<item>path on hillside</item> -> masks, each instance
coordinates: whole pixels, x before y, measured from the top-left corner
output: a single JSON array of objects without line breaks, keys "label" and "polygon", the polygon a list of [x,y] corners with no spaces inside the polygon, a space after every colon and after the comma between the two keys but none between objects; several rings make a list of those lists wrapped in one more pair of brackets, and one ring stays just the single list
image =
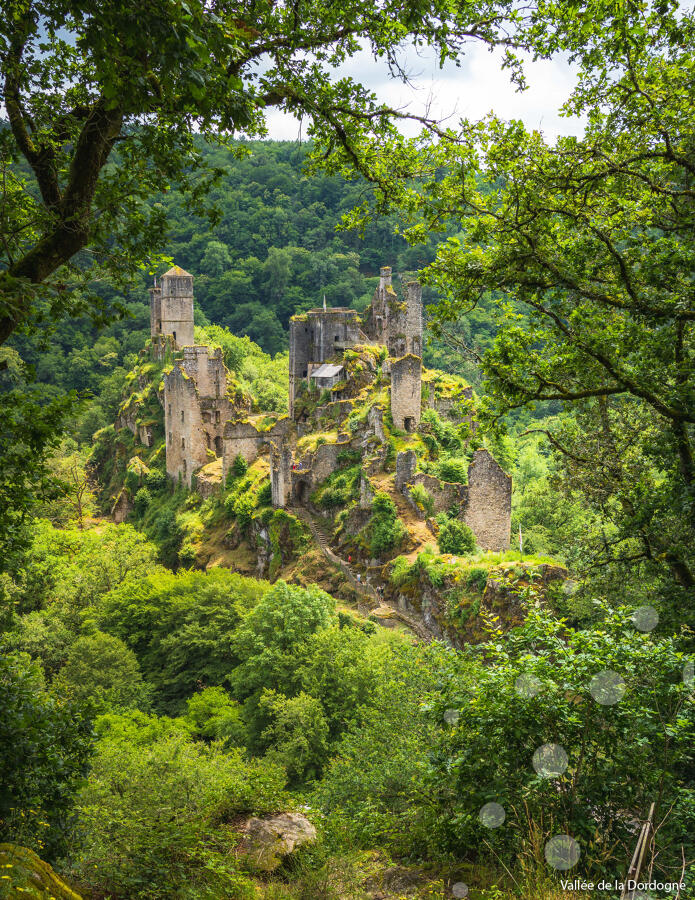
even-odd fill
[{"label": "path on hillside", "polygon": [[305,508],[297,507],[291,507],[287,510],[307,524],[323,555],[335,566],[339,568],[348,579],[356,592],[378,603],[379,598],[375,589],[370,585],[358,580],[350,565],[333,551],[330,546],[328,537],[323,529]]},{"label": "path on hillside", "polygon": [[404,523],[415,546],[407,553],[402,555],[411,562],[415,560],[418,554],[423,551],[428,544],[436,543],[436,539],[425,520],[420,519],[403,495],[395,489],[394,476],[389,473],[380,472],[370,477],[370,482],[380,491],[386,492],[396,505],[399,517]]},{"label": "path on hillside", "polygon": [[350,565],[333,551],[330,546],[328,537],[322,527],[306,509],[299,507],[289,507],[288,511],[307,524],[323,555],[330,563],[340,569],[350,582],[357,593],[379,604],[376,608],[370,608],[369,615],[377,620],[395,619],[405,625],[423,642],[429,643],[432,639],[432,635],[422,622],[415,618],[408,615],[396,607],[381,600],[376,591],[372,586],[362,581],[358,581]]}]

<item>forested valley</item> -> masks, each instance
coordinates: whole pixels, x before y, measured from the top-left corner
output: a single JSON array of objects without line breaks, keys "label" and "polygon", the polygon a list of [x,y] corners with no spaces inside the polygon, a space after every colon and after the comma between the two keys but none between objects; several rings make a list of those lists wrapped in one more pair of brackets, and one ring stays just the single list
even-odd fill
[{"label": "forested valley", "polygon": [[[129,3],[7,2],[0,30],[0,391],[0,897],[42,900],[476,900],[695,897],[695,321],[693,218],[695,18],[676,4],[629,6],[481,3],[467,10],[434,0],[403,10],[359,5],[153,2],[134,19]],[[554,139],[494,117],[451,125],[420,116],[421,136],[407,139],[398,126],[403,114],[336,70],[365,43],[397,73],[404,45],[420,41],[452,61],[475,40],[503,48],[512,78],[523,79],[525,49],[542,58],[571,57],[580,74],[565,111],[585,117],[585,136]],[[263,117],[273,105],[311,123],[302,141],[268,140]]]}]

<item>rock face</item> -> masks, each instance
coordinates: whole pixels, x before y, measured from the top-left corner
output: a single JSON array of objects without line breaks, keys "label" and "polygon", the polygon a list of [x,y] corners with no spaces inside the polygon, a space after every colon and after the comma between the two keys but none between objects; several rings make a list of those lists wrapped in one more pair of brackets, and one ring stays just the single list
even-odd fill
[{"label": "rock face", "polygon": [[0,885],[0,897],[23,897],[29,900],[76,900],[81,900],[80,896],[69,888],[56,874],[51,867],[29,849],[14,844],[0,844],[0,871],[4,877]]},{"label": "rock face", "polygon": [[248,859],[256,870],[268,872],[272,871],[280,866],[284,858],[301,846],[312,843],[316,840],[316,829],[304,815],[297,813],[283,813],[261,819],[254,817],[250,818],[244,827],[245,837],[239,849]]}]

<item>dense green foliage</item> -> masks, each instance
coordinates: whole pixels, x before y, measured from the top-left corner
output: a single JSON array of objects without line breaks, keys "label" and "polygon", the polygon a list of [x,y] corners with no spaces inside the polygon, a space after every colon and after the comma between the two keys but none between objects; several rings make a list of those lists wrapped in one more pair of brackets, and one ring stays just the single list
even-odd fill
[{"label": "dense green foliage", "polygon": [[441,552],[460,555],[471,553],[475,550],[475,536],[469,527],[457,519],[445,516],[441,522],[437,536],[437,543]]},{"label": "dense green foliage", "polygon": [[[90,898],[332,900],[401,894],[398,878],[417,865],[412,894],[444,900],[466,879],[476,900],[559,900],[561,877],[624,878],[643,821],[654,811],[642,872],[695,892],[694,538],[693,228],[693,13],[673,3],[621,5],[410,3],[408,11],[315,1],[308,7],[154,2],[135,20],[120,3],[82,6],[29,0],[0,23],[8,128],[0,128],[2,173],[0,342],[23,322],[0,361],[3,415],[0,433],[0,837],[40,850]],[[461,379],[427,372],[422,394],[445,402],[424,412],[416,434],[400,434],[385,411],[385,457],[371,504],[357,502],[365,460],[353,449],[308,498],[371,580],[352,609],[310,582],[319,578],[343,599],[354,586],[343,565],[326,574],[307,525],[289,510],[272,509],[267,461],[235,461],[216,495],[206,498],[167,481],[161,436],[147,449],[113,421],[120,404],[161,425],[158,391],[165,363],[138,355],[147,338],[147,284],[156,246],[196,276],[196,339],[221,347],[236,395],[257,412],[286,409],[288,317],[323,302],[363,308],[384,262],[403,276],[424,265],[433,360],[471,377],[474,399]],[[414,37],[453,57],[466,35],[494,41],[509,27],[541,56],[564,48],[580,70],[567,110],[586,116],[585,135],[548,143],[541,134],[493,117],[406,140],[392,129],[380,102],[348,78],[336,82],[331,68],[369,41],[398,72],[397,48]],[[484,445],[513,476],[512,551],[484,553],[453,507],[433,523],[434,500],[422,485],[410,490],[411,507],[390,486],[397,451],[416,448],[418,470],[465,487],[472,453]],[[300,809],[318,826],[318,842],[275,873],[258,877],[239,840],[247,816]],[[234,133],[261,134],[264,108],[275,105],[312,119],[310,145],[213,141]],[[388,408],[383,372],[369,401],[360,398],[344,429],[358,438],[372,402]],[[91,519],[125,488],[134,505],[126,526]],[[548,851],[554,837],[567,834],[580,853],[566,868]],[[78,171],[71,162],[101,142],[103,154]],[[122,300],[133,318],[98,328]],[[299,445],[306,451],[326,441],[325,421]],[[275,584],[242,576],[260,561]],[[445,641],[415,641],[422,624]],[[94,393],[78,410],[71,390]],[[363,232],[335,229],[344,215]],[[74,187],[89,173],[93,180],[78,199]],[[50,321],[54,330],[38,340],[35,326]],[[206,219],[202,199],[221,214]]]},{"label": "dense green foliage", "polygon": [[3,642],[0,650],[0,840],[28,842],[51,857],[64,848],[70,829],[70,814],[75,792],[87,768],[90,747],[91,725],[83,705],[50,695],[45,688],[40,667],[23,655],[8,652]]},{"label": "dense green foliage", "polygon": [[100,617],[101,627],[123,640],[135,653],[146,679],[155,686],[158,707],[177,712],[185,699],[193,694],[198,686],[221,685],[239,660],[233,635],[242,618],[244,610],[257,603],[268,587],[263,582],[241,577],[225,570],[215,570],[207,575],[197,572],[184,572],[176,575],[166,572],[127,582],[105,597]]}]

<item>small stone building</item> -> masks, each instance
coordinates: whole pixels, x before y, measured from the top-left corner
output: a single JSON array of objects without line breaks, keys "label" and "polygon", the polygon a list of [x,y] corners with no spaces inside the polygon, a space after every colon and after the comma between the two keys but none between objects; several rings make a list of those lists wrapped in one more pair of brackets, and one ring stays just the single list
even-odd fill
[{"label": "small stone building", "polygon": [[348,308],[331,308],[327,309],[312,309],[306,313],[293,316],[290,321],[289,348],[289,415],[293,418],[296,393],[300,383],[308,380],[313,369],[341,354],[344,350],[354,346],[364,337],[359,328],[359,318],[356,311]]}]

